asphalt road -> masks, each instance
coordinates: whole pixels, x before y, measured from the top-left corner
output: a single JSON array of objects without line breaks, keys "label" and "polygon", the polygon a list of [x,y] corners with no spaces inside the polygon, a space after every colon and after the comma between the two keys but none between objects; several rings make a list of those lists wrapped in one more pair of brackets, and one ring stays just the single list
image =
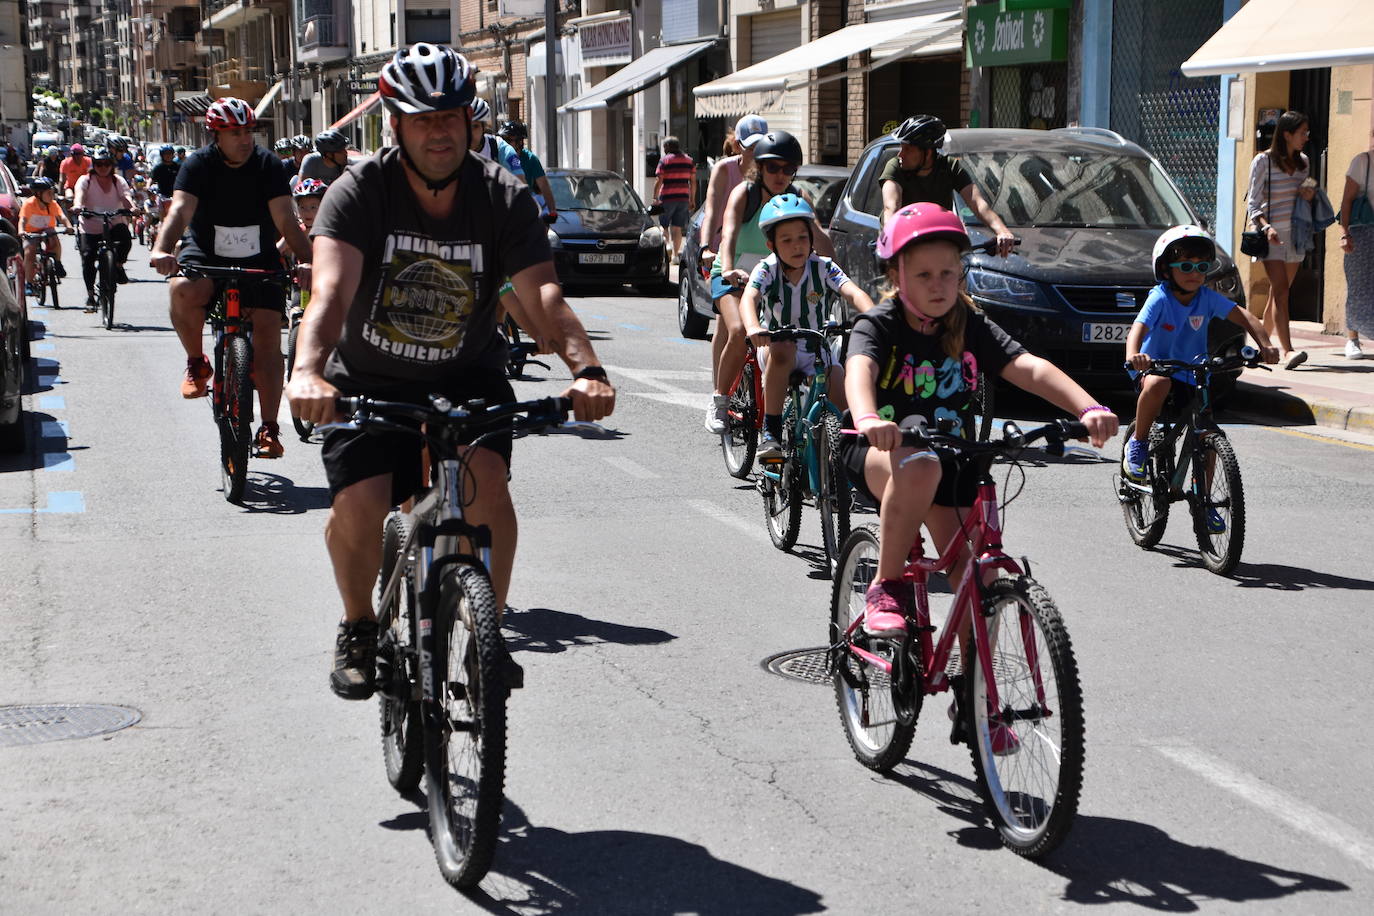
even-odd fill
[{"label": "asphalt road", "polygon": [[[867,772],[849,754],[830,689],[769,674],[762,659],[824,643],[829,585],[813,564],[820,528],[808,509],[798,551],[785,555],[769,545],[757,493],[725,475],[716,443],[702,428],[709,346],[677,336],[672,301],[612,292],[572,299],[621,393],[607,439],[548,436],[519,442],[513,471],[522,543],[506,633],[528,676],[511,703],[508,802],[497,864],[469,899],[444,885],[432,860],[421,797],[399,798],[383,779],[375,703],[343,703],[326,688],[338,606],[321,537],[328,499],[317,446],[289,439],[283,460],[253,462],[246,508],[222,500],[209,410],[176,394],[183,358],[165,317],[165,287],[141,264],[120,294],[117,331],[74,309],[46,313],[32,410],[44,434],[30,455],[0,460],[0,704],[109,703],[138,709],[141,722],[107,736],[0,748],[0,910],[7,912],[285,912],[738,913],[1040,911],[1366,912],[1374,898],[1374,743],[1357,702],[1374,678],[1365,632],[1371,601],[1372,440],[1238,423],[1230,426],[1249,493],[1249,536],[1238,574],[1223,580],[1198,566],[1187,527],[1175,520],[1159,550],[1143,553],[1129,542],[1111,491],[1112,462],[1049,462],[1027,468],[1025,490],[1007,512],[1007,547],[1026,556],[1064,614],[1082,672],[1088,729],[1085,789],[1072,835],[1045,863],[1027,862],[1002,849],[981,815],[967,752],[948,743],[943,701],[929,701],[909,758],[889,779]],[[558,392],[568,377],[561,365],[517,385],[522,396]],[[1005,405],[1021,416],[1051,415],[1024,400]],[[63,299],[76,303],[79,280],[67,280]]]}]

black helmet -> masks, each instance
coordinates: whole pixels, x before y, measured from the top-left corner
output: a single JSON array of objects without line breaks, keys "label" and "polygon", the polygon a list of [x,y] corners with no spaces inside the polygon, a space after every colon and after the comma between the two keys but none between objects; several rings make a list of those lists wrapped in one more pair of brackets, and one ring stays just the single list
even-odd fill
[{"label": "black helmet", "polygon": [[32,179],[29,183],[30,192],[35,196],[42,191],[49,190],[55,190],[55,185],[53,181],[47,178],[41,177]]},{"label": "black helmet", "polygon": [[333,152],[341,152],[347,149],[347,141],[343,134],[337,130],[331,128],[323,130],[316,135],[314,141],[315,150],[320,153]]},{"label": "black helmet", "polygon": [[752,146],[755,161],[762,161],[772,159],[780,159],[797,166],[803,163],[803,153],[799,141],[790,133],[777,129],[766,134]]},{"label": "black helmet", "polygon": [[528,139],[528,130],[523,122],[516,120],[513,120],[504,122],[498,131],[498,135],[505,139]]},{"label": "black helmet", "polygon": [[901,143],[912,145],[924,149],[939,149],[943,144],[947,131],[945,124],[939,118],[928,115],[917,115],[906,120],[892,133],[892,137]]}]

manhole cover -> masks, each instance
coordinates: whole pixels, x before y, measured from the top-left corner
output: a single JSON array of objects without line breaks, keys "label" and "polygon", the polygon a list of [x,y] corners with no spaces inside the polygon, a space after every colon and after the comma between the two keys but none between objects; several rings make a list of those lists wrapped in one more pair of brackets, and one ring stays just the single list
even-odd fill
[{"label": "manhole cover", "polygon": [[141,719],[141,713],[132,708],[104,705],[33,705],[33,706],[0,706],[0,746],[21,746],[60,740],[89,737],[113,732],[135,724]]},{"label": "manhole cover", "polygon": [[765,659],[762,664],[767,671],[786,678],[812,684],[828,685],[833,681],[826,669],[827,651],[825,647],[784,652]]}]

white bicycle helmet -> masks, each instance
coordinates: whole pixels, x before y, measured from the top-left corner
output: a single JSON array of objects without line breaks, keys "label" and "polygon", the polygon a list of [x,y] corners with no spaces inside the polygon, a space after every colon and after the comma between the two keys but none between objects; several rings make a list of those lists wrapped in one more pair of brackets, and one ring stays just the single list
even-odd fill
[{"label": "white bicycle helmet", "polygon": [[421,42],[399,50],[379,73],[378,88],[383,103],[396,115],[449,110],[470,105],[475,97],[475,68],[460,54],[447,46]]},{"label": "white bicycle helmet", "polygon": [[491,112],[490,105],[483,99],[479,98],[475,98],[471,104],[472,112],[472,120],[487,123],[491,123]]},{"label": "white bicycle helmet", "polygon": [[1195,240],[1208,248],[1209,252],[1202,256],[1207,260],[1216,261],[1216,244],[1211,235],[1199,226],[1188,224],[1173,227],[1162,233],[1153,246],[1152,262],[1156,279],[1161,280],[1170,279],[1167,264],[1178,256],[1170,252],[1177,244],[1186,240]]}]

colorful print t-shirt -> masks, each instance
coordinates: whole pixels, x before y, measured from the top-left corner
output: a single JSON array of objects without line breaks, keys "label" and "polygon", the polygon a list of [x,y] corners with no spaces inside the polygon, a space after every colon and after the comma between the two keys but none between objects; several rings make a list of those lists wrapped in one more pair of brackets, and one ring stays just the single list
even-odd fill
[{"label": "colorful print t-shirt", "polygon": [[887,298],[857,319],[848,344],[848,356],[867,355],[878,364],[876,401],[879,417],[903,425],[920,417],[930,424],[945,417],[955,420],[958,433],[965,436],[972,427],[972,406],[980,369],[987,380],[997,377],[1010,361],[1027,350],[979,311],[970,311],[965,329],[963,354],[959,360],[949,356],[942,349],[939,336],[918,333],[906,322],[900,301]]},{"label": "colorful print t-shirt", "polygon": [[460,169],[454,211],[445,219],[430,219],[421,208],[407,180],[398,150],[391,146],[347,170],[324,197],[311,234],[343,241],[361,252],[362,276],[337,346],[326,365],[325,378],[346,391],[364,391],[401,382],[445,381],[470,368],[500,368],[506,360],[506,345],[496,330],[497,294],[503,280],[552,257],[546,231],[527,187],[495,163],[480,156],[466,156]]}]

